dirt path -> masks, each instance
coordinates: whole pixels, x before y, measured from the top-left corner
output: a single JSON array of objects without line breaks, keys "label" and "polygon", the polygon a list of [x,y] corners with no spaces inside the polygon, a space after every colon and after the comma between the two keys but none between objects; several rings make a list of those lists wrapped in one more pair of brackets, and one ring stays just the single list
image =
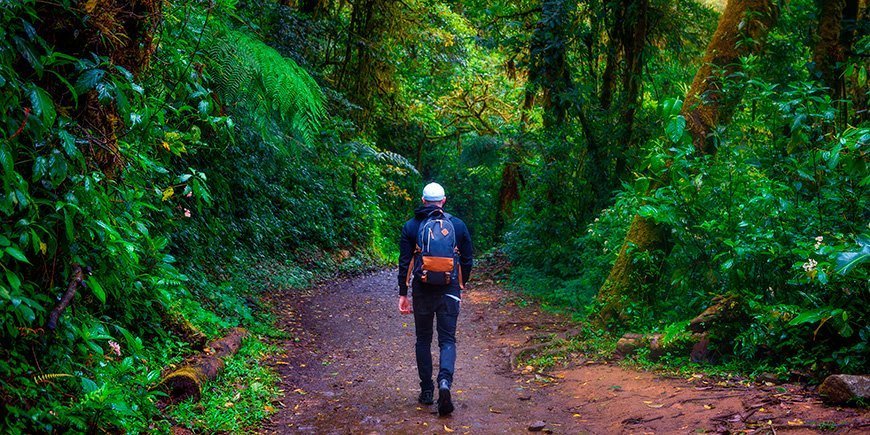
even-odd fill
[{"label": "dirt path", "polygon": [[824,428],[839,433],[869,433],[868,411],[824,407],[814,395],[794,385],[762,386],[719,385],[705,378],[667,379],[605,363],[583,363],[581,355],[573,367],[544,375],[511,371],[509,356],[535,336],[563,331],[569,326],[551,315],[540,315],[535,306],[517,306],[516,298],[491,283],[479,283],[464,294],[457,335],[458,354],[453,389],[456,410],[451,417],[438,418],[434,406],[419,406],[415,400],[419,391],[413,352],[413,317],[398,314],[394,273],[388,271],[323,285],[302,294],[274,294],[271,302],[279,316],[279,326],[293,338],[278,344],[286,349],[286,354],[271,362],[282,377],[285,396],[275,405],[278,410],[262,430],[268,433],[526,433],[532,423],[545,422],[544,430],[556,433],[692,433],[701,432],[816,433]]}]

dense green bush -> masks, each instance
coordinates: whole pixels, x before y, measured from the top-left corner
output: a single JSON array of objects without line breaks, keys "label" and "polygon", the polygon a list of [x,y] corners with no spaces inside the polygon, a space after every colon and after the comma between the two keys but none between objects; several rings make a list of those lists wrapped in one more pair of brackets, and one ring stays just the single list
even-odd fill
[{"label": "dense green bush", "polygon": [[[319,87],[306,72],[239,24],[241,18],[234,2],[179,2],[166,6],[150,69],[137,77],[97,53],[78,58],[55,50],[40,37],[36,4],[30,1],[3,6],[0,58],[0,98],[3,130],[0,154],[4,183],[0,204],[3,215],[0,255],[3,267],[0,385],[5,430],[20,431],[157,430],[169,424],[154,406],[161,394],[154,390],[161,369],[191,350],[167,329],[166,318],[181,316],[213,338],[229,327],[262,322],[250,298],[265,289],[307,286],[313,273],[328,274],[382,262],[395,254],[393,235],[397,204],[406,204],[403,191],[390,186],[413,175],[403,159],[361,144],[340,119],[324,123],[324,101]],[[94,161],[95,134],[92,124],[75,121],[90,92],[98,96],[96,103],[117,112],[119,170],[108,172]],[[92,269],[54,332],[43,329],[47,317],[68,285],[75,264]],[[39,10],[56,14],[56,19],[86,26],[88,17],[81,9],[59,7]]]}]

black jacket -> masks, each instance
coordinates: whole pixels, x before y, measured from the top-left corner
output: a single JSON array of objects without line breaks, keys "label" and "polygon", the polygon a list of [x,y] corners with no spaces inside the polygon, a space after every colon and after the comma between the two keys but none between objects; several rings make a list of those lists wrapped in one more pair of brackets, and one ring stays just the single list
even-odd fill
[{"label": "black jacket", "polygon": [[[430,213],[439,208],[435,205],[424,205],[415,210],[415,216],[406,222],[402,229],[399,245],[399,268],[398,273],[399,295],[407,295],[408,288],[406,280],[411,259],[414,253],[419,225],[428,217]],[[460,256],[460,264],[463,281],[463,285],[468,281],[473,265],[473,247],[469,231],[465,223],[455,216],[449,216],[456,232],[456,241]]]}]

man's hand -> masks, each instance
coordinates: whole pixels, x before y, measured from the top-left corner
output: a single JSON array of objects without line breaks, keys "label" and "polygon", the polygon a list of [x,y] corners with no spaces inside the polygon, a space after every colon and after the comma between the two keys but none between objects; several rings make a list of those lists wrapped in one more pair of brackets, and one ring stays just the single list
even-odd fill
[{"label": "man's hand", "polygon": [[399,302],[398,306],[400,314],[411,314],[413,311],[410,301],[407,296],[399,296]]}]

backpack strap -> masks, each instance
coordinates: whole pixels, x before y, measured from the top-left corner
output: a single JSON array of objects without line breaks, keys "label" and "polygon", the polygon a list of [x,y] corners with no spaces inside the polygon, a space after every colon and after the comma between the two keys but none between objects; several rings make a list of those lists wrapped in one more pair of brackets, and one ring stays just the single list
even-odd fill
[{"label": "backpack strap", "polygon": [[406,279],[406,283],[408,287],[411,287],[413,276],[413,270],[415,265],[415,261],[418,254],[422,251],[419,245],[416,245],[414,250],[412,254],[408,269]]}]

